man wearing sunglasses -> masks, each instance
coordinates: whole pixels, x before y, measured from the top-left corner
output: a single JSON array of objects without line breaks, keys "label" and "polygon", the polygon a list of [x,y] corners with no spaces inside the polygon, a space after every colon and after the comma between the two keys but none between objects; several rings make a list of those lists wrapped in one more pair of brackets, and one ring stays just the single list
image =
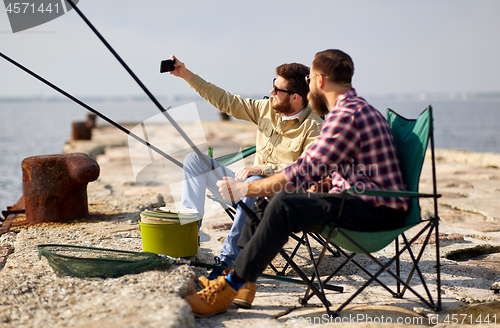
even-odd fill
[{"label": "man wearing sunglasses", "polygon": [[[237,95],[233,95],[193,74],[183,63],[173,56],[170,57],[175,62],[175,70],[170,73],[183,79],[204,98],[221,111],[236,118],[249,121],[257,125],[256,150],[254,166],[243,168],[236,172],[224,167],[207,157],[222,176],[229,176],[241,181],[255,181],[272,175],[280,171],[294,161],[313,144],[321,131],[322,119],[314,113],[308,105],[307,95],[310,89],[304,78],[309,74],[309,68],[301,64],[295,63],[279,65],[276,70],[277,77],[273,80],[272,97],[262,100],[244,99]],[[216,183],[216,179],[204,163],[195,153],[190,153],[184,161],[184,170],[182,198],[182,206],[197,210],[200,224],[204,214],[205,196],[206,187],[215,195],[220,196]],[[241,230],[246,219],[246,215],[238,206],[232,227],[219,255],[216,259],[216,263],[225,266],[231,266],[241,250],[237,245]],[[243,201],[248,207],[252,206],[255,197],[244,197]],[[215,268],[209,276],[210,281],[223,273]]]}]

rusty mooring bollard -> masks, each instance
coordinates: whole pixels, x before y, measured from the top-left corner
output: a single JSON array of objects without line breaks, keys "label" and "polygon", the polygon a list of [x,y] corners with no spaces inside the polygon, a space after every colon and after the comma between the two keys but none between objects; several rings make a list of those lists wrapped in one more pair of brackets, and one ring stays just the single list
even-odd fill
[{"label": "rusty mooring bollard", "polygon": [[92,130],[95,126],[96,117],[98,117],[94,114],[88,114],[87,117],[87,121],[83,122],[73,122],[72,125],[72,139],[75,140],[90,140],[92,135]]},{"label": "rusty mooring bollard", "polygon": [[95,114],[88,114],[87,116],[86,127],[89,129],[93,129],[95,126],[97,115]]},{"label": "rusty mooring bollard", "polygon": [[26,222],[32,223],[39,222],[61,222],[87,218],[88,214],[87,183],[97,179],[99,175],[99,167],[96,161],[82,153],[39,156],[25,158],[22,162],[23,182],[23,193],[25,201]]}]

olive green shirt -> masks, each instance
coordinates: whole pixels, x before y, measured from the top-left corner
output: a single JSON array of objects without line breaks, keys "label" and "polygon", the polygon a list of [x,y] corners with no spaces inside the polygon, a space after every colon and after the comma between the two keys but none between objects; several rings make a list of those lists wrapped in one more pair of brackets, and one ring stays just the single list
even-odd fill
[{"label": "olive green shirt", "polygon": [[192,88],[219,110],[236,118],[252,122],[258,126],[256,141],[256,153],[254,165],[260,168],[263,176],[269,176],[280,171],[293,162],[306,150],[312,145],[320,133],[323,120],[313,112],[308,105],[298,118],[282,121],[282,115],[273,111],[271,99],[256,100],[250,99],[244,99],[237,95],[233,95],[196,75],[188,82]]}]

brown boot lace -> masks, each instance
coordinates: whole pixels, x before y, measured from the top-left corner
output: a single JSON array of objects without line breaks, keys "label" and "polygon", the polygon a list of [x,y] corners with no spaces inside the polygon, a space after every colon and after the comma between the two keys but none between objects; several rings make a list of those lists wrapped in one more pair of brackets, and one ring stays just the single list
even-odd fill
[{"label": "brown boot lace", "polygon": [[[219,290],[220,291],[224,288],[225,284],[225,278],[222,276],[217,279],[212,281],[206,288],[198,292],[199,297],[204,300],[207,304],[212,304],[216,301]],[[221,278],[223,279],[218,279]]]}]

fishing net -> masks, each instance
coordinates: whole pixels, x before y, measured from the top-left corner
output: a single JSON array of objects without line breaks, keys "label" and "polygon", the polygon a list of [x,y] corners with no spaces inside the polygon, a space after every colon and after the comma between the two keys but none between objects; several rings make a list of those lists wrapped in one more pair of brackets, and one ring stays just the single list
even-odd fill
[{"label": "fishing net", "polygon": [[47,245],[37,245],[39,259],[43,256],[47,259],[49,264],[58,276],[89,277],[99,277],[103,278],[112,277],[118,277],[127,274],[134,274],[152,270],[164,270],[170,267],[174,262],[174,260],[153,253],[141,252],[136,252],[79,246],[48,244]]}]

